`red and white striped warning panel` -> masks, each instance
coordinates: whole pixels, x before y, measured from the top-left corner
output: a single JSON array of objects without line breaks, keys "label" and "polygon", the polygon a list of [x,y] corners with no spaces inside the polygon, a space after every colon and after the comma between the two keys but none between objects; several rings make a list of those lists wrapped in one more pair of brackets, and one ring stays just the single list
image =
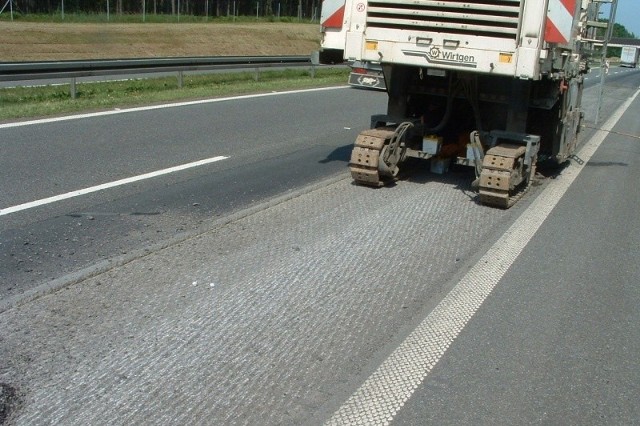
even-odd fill
[{"label": "red and white striped warning panel", "polygon": [[546,19],[545,37],[545,41],[552,43],[556,43],[567,44],[571,38],[574,18],[574,14],[576,10],[576,0],[549,0],[547,20]]},{"label": "red and white striped warning panel", "polygon": [[321,17],[321,26],[328,28],[342,28],[344,15],[345,5],[345,0],[324,0],[322,4]]}]

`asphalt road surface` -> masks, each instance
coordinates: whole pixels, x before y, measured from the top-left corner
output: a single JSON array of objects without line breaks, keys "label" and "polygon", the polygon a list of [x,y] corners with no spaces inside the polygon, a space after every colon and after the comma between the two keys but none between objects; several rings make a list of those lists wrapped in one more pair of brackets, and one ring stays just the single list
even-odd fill
[{"label": "asphalt road surface", "polygon": [[0,298],[21,294],[41,284],[117,256],[137,255],[138,251],[197,230],[204,223],[331,176],[345,172],[352,142],[359,131],[368,127],[370,109],[383,110],[387,103],[382,93],[340,88],[257,97],[247,97],[211,103],[200,103],[149,110],[142,109],[89,117],[0,128],[3,154],[0,160],[2,212],[8,208],[199,161],[224,156],[224,160],[115,187],[111,189],[49,203],[2,216],[2,244],[0,261]]},{"label": "asphalt road surface", "polygon": [[[345,170],[351,142],[372,112],[384,110],[385,94],[344,88],[142,110],[0,128],[2,188],[0,355],[0,397],[15,403],[10,420],[17,424],[185,424],[289,424],[370,421],[409,424],[550,424],[635,423],[639,420],[638,309],[640,298],[638,211],[639,99],[628,103],[640,85],[640,72],[630,70],[608,77],[601,123],[594,124],[596,86],[587,89],[584,102],[588,106],[583,150],[561,173],[544,179],[515,207],[506,212],[477,205],[466,168],[442,176],[420,172],[392,187],[375,190],[352,185]],[[63,199],[60,195],[205,159],[213,162]],[[31,207],[34,200],[51,201]]]},{"label": "asphalt road surface", "polygon": [[[202,224],[335,174],[344,173],[354,136],[367,126],[370,113],[385,111],[385,93],[351,90],[316,91],[255,98],[250,97],[210,103],[180,104],[165,108],[115,111],[90,116],[1,125],[2,139],[0,208],[6,213],[8,209],[40,201],[45,204],[2,216],[0,256],[0,300],[19,297],[53,280],[72,281],[87,274],[86,267],[96,271],[141,255],[139,251],[168,244],[198,230]],[[137,181],[76,197],[44,203],[48,199],[185,165],[219,157],[229,157],[224,160]],[[634,70],[614,68],[609,79],[613,82]],[[596,70],[588,76],[586,87],[594,86],[599,80]]]}]

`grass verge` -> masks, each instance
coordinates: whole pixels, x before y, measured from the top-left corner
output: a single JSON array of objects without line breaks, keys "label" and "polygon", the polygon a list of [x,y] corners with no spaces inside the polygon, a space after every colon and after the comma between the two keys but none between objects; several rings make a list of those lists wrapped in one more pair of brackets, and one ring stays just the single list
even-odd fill
[{"label": "grass verge", "polygon": [[289,90],[345,84],[350,70],[344,68],[318,69],[312,79],[309,69],[295,69],[280,71],[264,71],[259,73],[257,82],[255,72],[228,73],[184,76],[183,87],[179,89],[176,77],[155,78],[110,82],[80,83],[76,85],[76,99],[71,97],[69,84],[52,86],[4,88],[0,90],[0,121],[9,121],[74,113],[154,104],[246,94]]}]

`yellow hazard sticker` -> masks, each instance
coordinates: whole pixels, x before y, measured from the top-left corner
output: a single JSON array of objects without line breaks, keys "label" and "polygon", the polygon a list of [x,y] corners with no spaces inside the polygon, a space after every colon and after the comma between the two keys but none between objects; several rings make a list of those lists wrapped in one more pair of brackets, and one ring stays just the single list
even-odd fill
[{"label": "yellow hazard sticker", "polygon": [[365,46],[366,50],[377,50],[378,46],[378,42],[376,41],[371,41],[367,40]]},{"label": "yellow hazard sticker", "polygon": [[510,53],[500,53],[499,56],[499,62],[502,63],[508,63],[508,64],[512,63],[513,55]]}]

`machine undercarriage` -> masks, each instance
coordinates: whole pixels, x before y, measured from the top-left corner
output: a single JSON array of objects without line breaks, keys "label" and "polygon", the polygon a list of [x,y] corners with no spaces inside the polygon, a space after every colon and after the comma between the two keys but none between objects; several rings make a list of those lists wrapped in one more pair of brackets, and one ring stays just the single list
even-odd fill
[{"label": "machine undercarriage", "polygon": [[351,174],[357,183],[373,186],[381,186],[396,178],[403,162],[409,158],[429,159],[466,165],[475,167],[480,203],[503,208],[511,207],[530,185],[535,175],[536,165],[539,159],[562,163],[574,152],[581,118],[579,107],[582,88],[582,77],[543,79],[537,81],[516,79],[509,77],[395,65],[383,65],[389,98],[387,114],[373,116],[370,130],[363,131],[356,140],[350,163]]}]

